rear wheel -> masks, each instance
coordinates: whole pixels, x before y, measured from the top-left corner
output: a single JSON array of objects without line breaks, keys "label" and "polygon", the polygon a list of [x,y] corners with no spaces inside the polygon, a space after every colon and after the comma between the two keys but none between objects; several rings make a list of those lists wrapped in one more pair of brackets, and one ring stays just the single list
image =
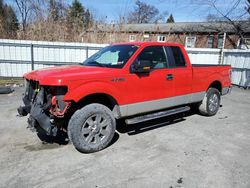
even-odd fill
[{"label": "rear wheel", "polygon": [[203,100],[199,106],[199,111],[202,115],[211,116],[215,115],[218,111],[220,106],[220,100],[221,100],[220,96],[220,92],[215,88],[209,88]]},{"label": "rear wheel", "polygon": [[114,117],[110,109],[103,105],[95,103],[88,105],[77,111],[73,115],[70,120],[68,127],[68,134],[69,138],[72,142],[76,149],[84,153],[89,153],[98,151],[103,149],[109,145],[114,135],[116,127],[116,122]]}]

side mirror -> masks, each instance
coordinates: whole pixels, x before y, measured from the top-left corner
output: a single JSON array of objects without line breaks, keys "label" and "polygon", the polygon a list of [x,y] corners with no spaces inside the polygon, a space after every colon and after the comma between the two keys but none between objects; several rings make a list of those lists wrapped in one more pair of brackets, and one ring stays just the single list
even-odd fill
[{"label": "side mirror", "polygon": [[151,65],[151,61],[149,60],[140,60],[142,61],[135,60],[132,65],[131,70],[133,73],[149,73],[151,69],[150,67]]}]

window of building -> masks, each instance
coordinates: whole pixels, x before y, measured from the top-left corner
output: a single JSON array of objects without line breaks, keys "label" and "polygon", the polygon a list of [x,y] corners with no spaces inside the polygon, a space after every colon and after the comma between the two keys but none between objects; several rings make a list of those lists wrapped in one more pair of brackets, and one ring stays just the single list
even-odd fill
[{"label": "window of building", "polygon": [[250,47],[250,38],[244,38],[242,39],[243,38],[239,39],[238,46],[239,49],[249,49]]},{"label": "window of building", "polygon": [[190,48],[194,48],[195,47],[196,37],[192,36],[188,36],[187,38],[186,36],[185,47]]},{"label": "window of building", "polygon": [[129,41],[132,42],[136,40],[136,36],[134,35],[129,35]]},{"label": "window of building", "polygon": [[140,54],[139,55],[137,59],[139,61],[147,60],[151,62],[151,69],[167,68],[167,61],[165,53],[162,46],[150,46],[145,48],[144,48]]},{"label": "window of building", "polygon": [[150,35],[148,34],[144,34],[143,37],[143,41],[150,41]]},{"label": "window of building", "polygon": [[219,35],[218,38],[218,48],[223,48],[223,37],[224,39],[223,35]]},{"label": "window of building", "polygon": [[249,48],[250,44],[250,38],[245,38],[245,42],[244,42]]},{"label": "window of building", "polygon": [[160,42],[165,42],[166,41],[166,37],[164,36],[158,36],[157,41]]},{"label": "window of building", "polygon": [[207,39],[207,48],[213,48],[214,37],[212,36],[208,36]]}]

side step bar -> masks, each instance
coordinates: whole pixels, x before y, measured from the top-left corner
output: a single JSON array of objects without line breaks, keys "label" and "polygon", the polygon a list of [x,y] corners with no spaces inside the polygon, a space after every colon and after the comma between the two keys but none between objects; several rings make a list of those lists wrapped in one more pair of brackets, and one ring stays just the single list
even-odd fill
[{"label": "side step bar", "polygon": [[134,124],[147,121],[163,117],[173,115],[179,113],[185,112],[190,110],[190,107],[188,106],[183,106],[185,107],[181,107],[168,110],[158,112],[135,117],[130,119],[127,119],[125,120],[126,124]]}]

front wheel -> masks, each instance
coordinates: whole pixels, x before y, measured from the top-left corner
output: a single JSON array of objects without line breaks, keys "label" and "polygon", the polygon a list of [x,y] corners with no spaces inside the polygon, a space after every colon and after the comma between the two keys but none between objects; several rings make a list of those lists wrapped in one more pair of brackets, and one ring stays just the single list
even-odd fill
[{"label": "front wheel", "polygon": [[206,95],[201,103],[200,102],[199,108],[199,112],[203,115],[207,116],[211,116],[215,115],[218,111],[220,106],[220,100],[221,100],[220,96],[220,92],[215,88],[209,88],[207,91]]},{"label": "front wheel", "polygon": [[105,106],[101,104],[94,103],[86,106],[81,109],[76,111],[71,118],[69,122],[68,129],[68,134],[69,138],[77,150],[84,153],[90,153],[98,151],[103,149],[109,145],[114,135],[116,127],[116,122],[114,117],[110,109]]}]

